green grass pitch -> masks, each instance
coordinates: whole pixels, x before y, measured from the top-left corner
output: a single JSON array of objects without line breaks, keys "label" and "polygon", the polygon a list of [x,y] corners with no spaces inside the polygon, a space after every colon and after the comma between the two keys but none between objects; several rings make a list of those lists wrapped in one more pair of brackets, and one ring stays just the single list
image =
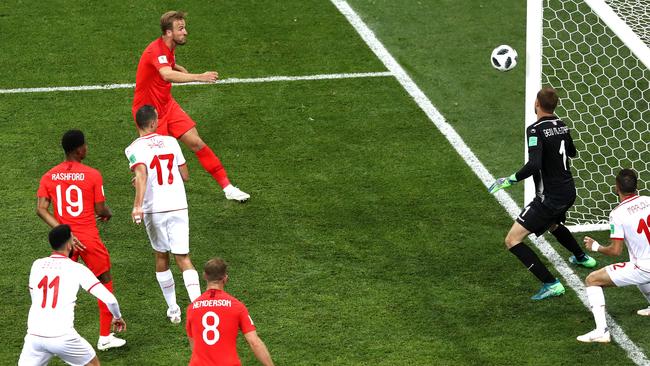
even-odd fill
[{"label": "green grass pitch", "polygon": [[[226,289],[246,304],[277,365],[554,365],[585,364],[622,365],[632,363],[617,345],[579,345],[574,337],[593,328],[592,316],[570,289],[563,297],[535,304],[528,299],[539,285],[504,247],[503,238],[512,221],[393,77],[175,87],[172,93],[196,122],[203,138],[221,158],[234,183],[253,196],[245,206],[228,201],[186,148],[191,180],[187,183],[192,257],[198,268],[211,256],[219,255],[231,263],[231,281]],[[158,35],[157,17],[169,8],[188,10],[188,45],[177,50],[177,62],[195,72],[216,69],[222,78],[386,71],[381,63],[329,1],[221,1],[41,2],[11,0],[0,3],[0,20],[4,36],[0,88],[132,83],[141,50]],[[129,223],[133,192],[123,149],[137,136],[130,115],[132,89],[0,95],[0,150],[3,172],[0,176],[2,265],[1,269],[0,364],[15,364],[22,346],[29,304],[27,280],[32,260],[48,255],[47,228],[35,215],[36,191],[41,174],[62,160],[59,136],[68,128],[82,128],[90,146],[87,163],[103,172],[107,201],[116,216],[108,223],[98,225],[112,256],[115,292],[128,324],[125,348],[98,353],[104,365],[183,365],[189,360],[190,352],[183,327],[172,326],[165,317],[165,305],[155,278],[151,250],[144,230]],[[494,175],[508,175],[522,162],[524,62],[507,75],[494,71],[488,63],[491,49],[507,42],[524,54],[525,2],[351,0],[352,5]],[[650,347],[646,334],[648,320],[638,318],[633,311],[647,305],[636,289],[606,290],[609,311],[644,351]],[[98,331],[96,303],[90,295],[79,294],[75,328],[93,345]],[[245,365],[257,362],[243,341],[238,352]],[[179,304],[189,301],[175,267]],[[519,185],[511,192],[519,203],[523,195]],[[595,233],[603,243],[607,234]]]}]

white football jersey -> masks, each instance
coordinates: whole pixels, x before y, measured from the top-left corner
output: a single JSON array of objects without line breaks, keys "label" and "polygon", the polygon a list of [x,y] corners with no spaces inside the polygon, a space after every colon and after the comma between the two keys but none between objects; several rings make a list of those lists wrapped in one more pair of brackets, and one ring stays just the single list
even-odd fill
[{"label": "white football jersey", "polygon": [[57,337],[74,332],[74,311],[79,286],[88,291],[93,287],[100,284],[95,275],[85,266],[72,260],[65,256],[54,252],[50,257],[38,259],[32,264],[29,280],[29,287],[32,301],[28,318],[28,334],[45,337]]},{"label": "white football jersey", "polygon": [[650,271],[650,197],[633,195],[622,202],[610,213],[610,239],[624,239],[630,256],[630,261],[634,263],[642,269]]},{"label": "white football jersey", "polygon": [[156,213],[184,209],[188,208],[184,184],[178,167],[186,163],[180,147],[175,137],[159,135],[154,133],[140,137],[124,150],[129,162],[131,170],[137,165],[142,164],[147,168],[147,182],[143,205],[143,213]]}]

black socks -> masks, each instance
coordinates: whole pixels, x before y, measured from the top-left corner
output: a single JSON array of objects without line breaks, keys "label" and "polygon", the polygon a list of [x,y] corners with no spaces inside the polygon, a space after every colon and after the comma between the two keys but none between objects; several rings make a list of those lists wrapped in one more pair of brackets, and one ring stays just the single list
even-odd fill
[{"label": "black socks", "polygon": [[581,249],[576,240],[569,230],[563,225],[559,224],[556,229],[550,233],[557,239],[559,243],[572,253],[578,261],[584,260],[585,256],[585,252]]},{"label": "black socks", "polygon": [[531,273],[532,273],[543,283],[551,283],[556,281],[556,279],[549,271],[532,249],[522,242],[517,244],[508,250],[517,257]]}]

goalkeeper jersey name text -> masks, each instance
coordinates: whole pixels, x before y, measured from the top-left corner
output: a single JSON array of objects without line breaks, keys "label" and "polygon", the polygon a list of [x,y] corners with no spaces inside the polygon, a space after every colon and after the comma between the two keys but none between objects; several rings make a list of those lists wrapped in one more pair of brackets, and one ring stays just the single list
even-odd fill
[{"label": "goalkeeper jersey name text", "polygon": [[232,307],[232,303],[231,300],[223,299],[215,299],[213,300],[199,300],[195,301],[192,305],[193,309],[195,309],[203,307]]},{"label": "goalkeeper jersey name text", "polygon": [[549,137],[551,136],[565,134],[569,133],[569,128],[566,126],[562,126],[560,127],[555,127],[547,128],[543,130],[545,137]]}]

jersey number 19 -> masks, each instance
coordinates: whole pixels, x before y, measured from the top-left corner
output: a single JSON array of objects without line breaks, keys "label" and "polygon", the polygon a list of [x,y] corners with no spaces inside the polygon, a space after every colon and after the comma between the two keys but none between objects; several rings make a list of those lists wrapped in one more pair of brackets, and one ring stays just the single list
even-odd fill
[{"label": "jersey number 19", "polygon": [[[70,185],[65,191],[65,197],[63,197],[62,186],[57,184],[56,188],[57,204],[57,211],[59,216],[63,216],[63,208],[64,202],[66,211],[70,216],[75,217],[79,216],[83,210],[83,203],[82,190],[78,186],[74,185]],[[76,201],[73,197],[73,192],[76,193]]]}]

